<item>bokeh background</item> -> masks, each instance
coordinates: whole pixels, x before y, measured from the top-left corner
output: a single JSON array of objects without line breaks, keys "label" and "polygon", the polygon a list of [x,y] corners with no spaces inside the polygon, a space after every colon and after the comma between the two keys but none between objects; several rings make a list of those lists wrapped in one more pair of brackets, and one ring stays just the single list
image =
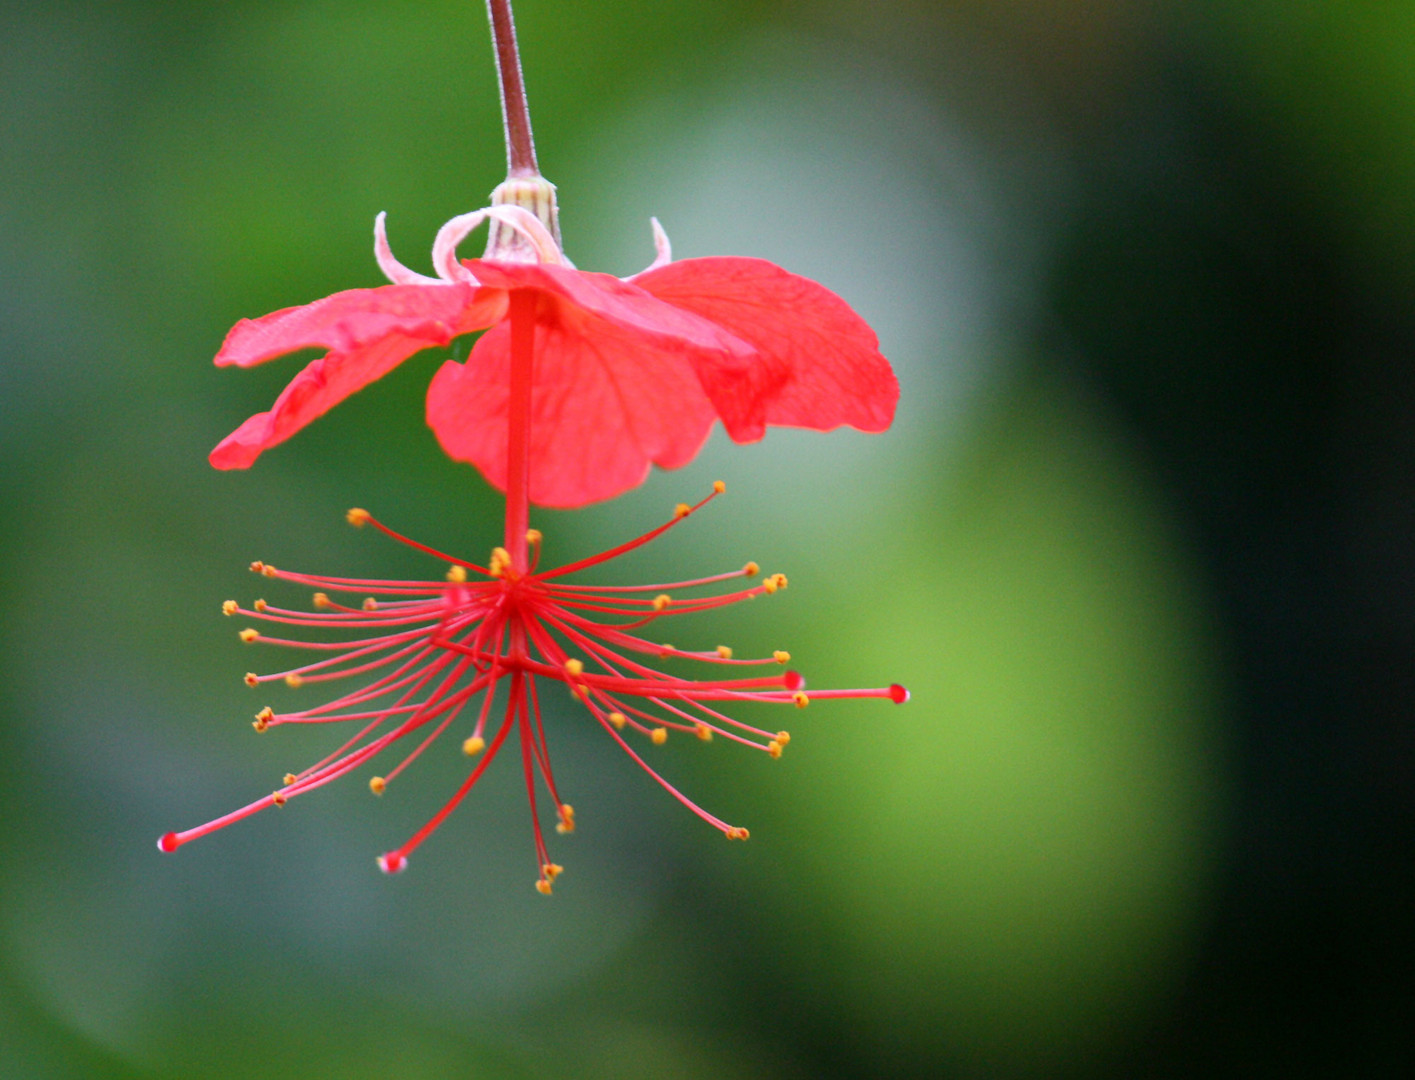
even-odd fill
[{"label": "bokeh background", "polygon": [[373,865],[438,806],[464,769],[455,738],[377,801],[358,778],[163,858],[152,839],[241,804],[329,746],[290,729],[253,738],[245,653],[218,604],[259,594],[248,560],[355,576],[425,573],[426,564],[341,520],[354,504],[433,544],[480,556],[497,537],[498,500],[472,470],[441,458],[420,411],[439,354],[421,355],[240,475],[209,470],[206,450],[275,395],[297,363],[220,373],[208,361],[234,320],[380,280],[369,251],[372,217],[386,209],[395,252],[419,269],[439,223],[479,204],[504,173],[494,75],[481,5],[467,0],[12,0],[0,6],[0,754],[0,1073],[6,1077],[613,1078],[1404,1076],[1415,1070],[1415,558],[1415,4],[1368,1],[920,0],[520,0],[517,13],[542,167],[560,188],[566,246],[579,266],[629,274],[652,258],[648,215],[662,219],[680,255],[762,255],[834,287],[873,323],[904,384],[897,424],[887,436],[774,432],[758,447],[714,441],[698,462],[607,506],[537,517],[553,557],[572,558],[644,529],[721,477],[730,494],[624,569],[634,579],[759,562],[792,575],[788,594],[674,632],[748,651],[787,647],[815,685],[909,684],[912,703],[824,703],[790,719],[795,739],[783,760],[680,738],[654,753],[664,772],[754,838],[731,846],[672,802],[570,707],[550,716],[552,748],[581,829],[553,847],[567,871],[551,901],[536,895],[526,807],[509,760],[396,879]]}]

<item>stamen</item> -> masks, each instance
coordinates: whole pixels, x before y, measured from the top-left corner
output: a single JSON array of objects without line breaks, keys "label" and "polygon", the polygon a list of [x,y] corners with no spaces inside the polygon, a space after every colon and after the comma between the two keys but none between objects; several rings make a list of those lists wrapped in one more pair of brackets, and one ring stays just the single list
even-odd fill
[{"label": "stamen", "polygon": [[[372,682],[324,704],[276,715],[268,705],[255,715],[254,730],[294,723],[354,722],[358,731],[333,753],[302,772],[285,774],[283,789],[191,831],[165,834],[157,844],[164,852],[359,769],[394,743],[419,733],[416,747],[393,769],[366,781],[375,796],[452,725],[470,700],[481,693],[475,730],[460,743],[464,755],[477,758],[468,776],[436,814],[401,847],[378,858],[384,872],[395,873],[468,794],[515,727],[518,732],[540,877],[536,888],[548,893],[561,868],[549,858],[537,803],[538,774],[556,808],[558,833],[575,832],[574,810],[557,793],[538,701],[537,676],[565,684],[621,748],[675,798],[730,839],[747,839],[748,831],[712,816],[666,782],[620,735],[629,727],[659,747],[676,730],[710,743],[718,734],[779,759],[791,735],[753,727],[711,707],[718,702],[752,701],[804,708],[816,697],[909,699],[904,686],[805,692],[805,680],[793,669],[753,679],[687,678],[657,670],[653,657],[732,665],[787,665],[791,654],[777,649],[767,657],[738,659],[729,645],[685,651],[631,632],[661,616],[714,609],[786,588],[785,574],[770,574],[757,585],[715,595],[679,591],[761,574],[758,564],[749,561],[741,569],[663,585],[607,586],[560,584],[563,575],[608,561],[645,544],[725,491],[720,480],[699,504],[679,504],[671,520],[623,545],[543,573],[536,569],[543,537],[539,530],[525,528],[525,542],[536,552],[528,567],[514,572],[507,549],[494,549],[487,569],[446,555],[395,533],[359,508],[347,514],[352,525],[371,524],[391,537],[444,561],[448,581],[378,581],[281,572],[261,561],[250,564],[254,573],[313,588],[313,613],[274,608],[257,599],[252,614],[233,600],[222,603],[223,615],[244,614],[278,624],[364,631],[345,641],[301,641],[267,636],[251,626],[238,632],[242,641],[328,652],[325,658],[279,673],[244,676],[249,686],[282,679],[291,687],[371,672]],[[501,682],[510,678],[504,716],[489,745],[483,734]],[[357,608],[336,602],[325,589],[339,595],[372,592]],[[467,583],[470,570],[492,579]],[[603,614],[622,618],[617,624],[596,621]]]},{"label": "stamen", "polygon": [[498,546],[492,549],[489,565],[489,573],[492,578],[504,578],[512,567],[511,557],[506,548]]}]

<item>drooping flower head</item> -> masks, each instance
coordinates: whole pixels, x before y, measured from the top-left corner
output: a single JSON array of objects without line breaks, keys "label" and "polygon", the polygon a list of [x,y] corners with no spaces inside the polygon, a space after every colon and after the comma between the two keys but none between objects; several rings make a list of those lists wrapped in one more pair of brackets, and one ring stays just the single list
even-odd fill
[{"label": "drooping flower head", "polygon": [[[286,777],[278,791],[195,829],[165,834],[157,844],[164,852],[363,767],[413,737],[419,740],[398,765],[368,780],[377,795],[453,725],[472,723],[461,746],[478,761],[444,807],[405,844],[379,858],[383,869],[394,873],[467,794],[513,734],[521,749],[543,893],[558,873],[540,826],[539,801],[547,795],[562,832],[573,831],[574,815],[556,787],[542,720],[538,684],[563,682],[601,728],[685,805],[732,839],[748,835],[702,809],[660,777],[628,742],[635,734],[659,745],[676,728],[708,741],[717,735],[779,756],[790,737],[733,719],[732,704],[752,700],[802,708],[818,697],[907,699],[900,685],[864,690],[808,690],[783,653],[743,660],[726,648],[680,650],[645,637],[645,628],[661,619],[779,592],[787,579],[745,568],[665,585],[590,586],[562,580],[651,541],[702,506],[681,505],[669,523],[609,551],[547,571],[539,570],[540,533],[529,526],[529,506],[572,507],[612,497],[642,482],[652,464],[672,469],[693,459],[717,421],[739,443],[761,439],[768,425],[884,431],[892,421],[899,388],[871,330],[843,300],[820,285],[756,258],[701,258],[674,262],[664,230],[652,219],[656,258],[646,270],[626,279],[574,269],[560,245],[555,189],[537,173],[508,0],[489,0],[507,130],[508,176],[486,208],[447,221],[432,246],[433,278],[409,269],[392,256],[381,213],[374,223],[375,258],[391,285],[347,291],[235,325],[215,359],[218,365],[251,366],[309,346],[328,350],[293,378],[270,410],[251,417],[213,450],[210,462],[220,469],[242,468],[414,353],[483,330],[465,363],[446,361],[428,388],[427,420],[448,455],[473,464],[507,496],[504,541],[484,566],[433,551],[386,528],[361,509],[349,515],[447,563],[442,581],[359,580],[252,567],[265,576],[315,588],[314,611],[228,601],[223,611],[285,626],[342,630],[356,635],[343,641],[302,641],[243,628],[241,640],[311,650],[323,657],[273,674],[245,676],[252,687],[279,678],[292,685],[363,678],[356,689],[301,711],[257,713],[256,730],[294,723],[351,723],[358,730],[324,760]],[[742,676],[692,680],[649,663],[670,658],[704,661]],[[491,229],[482,259],[459,260],[457,248],[483,222]],[[754,582],[714,596],[703,589],[741,579]]]}]

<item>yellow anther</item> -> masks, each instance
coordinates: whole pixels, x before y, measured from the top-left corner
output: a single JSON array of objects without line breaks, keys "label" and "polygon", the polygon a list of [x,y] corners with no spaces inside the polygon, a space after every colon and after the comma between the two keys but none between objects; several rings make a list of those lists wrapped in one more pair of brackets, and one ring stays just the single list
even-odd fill
[{"label": "yellow anther", "polygon": [[678,503],[675,508],[674,515],[676,519],[680,519],[686,517],[692,512],[692,508],[689,504],[683,503]]},{"label": "yellow anther", "polygon": [[708,742],[712,740],[713,736],[713,730],[701,722],[696,724],[695,733],[700,740],[704,742]]},{"label": "yellow anther", "polygon": [[257,560],[251,563],[249,567],[250,571],[254,573],[262,573],[265,567],[263,561]]},{"label": "yellow anther", "polygon": [[465,583],[467,579],[466,569],[460,565],[454,565],[446,572],[446,580],[452,583],[457,584]]},{"label": "yellow anther", "polygon": [[670,644],[664,643],[659,646],[658,657],[665,659],[676,654],[676,648]]},{"label": "yellow anther", "polygon": [[376,796],[381,796],[386,789],[386,779],[380,776],[372,776],[369,781],[369,788],[372,794]]},{"label": "yellow anther", "polygon": [[776,733],[775,740],[783,747],[787,745],[792,740],[788,731],[780,731]]},{"label": "yellow anther", "polygon": [[323,610],[332,606],[329,596],[323,592],[316,592],[313,596],[313,606],[317,609]]},{"label": "yellow anther", "polygon": [[553,882],[564,870],[562,865],[551,863],[543,864],[542,870],[548,880]]},{"label": "yellow anther", "polygon": [[361,508],[352,508],[346,512],[346,519],[350,525],[361,528],[370,520],[371,516],[368,511]]},{"label": "yellow anther", "polygon": [[295,672],[284,676],[284,682],[291,688],[299,688],[303,683],[303,677]]},{"label": "yellow anther", "polygon": [[567,674],[572,677],[578,677],[583,673],[584,667],[583,662],[576,658],[570,658],[565,661],[564,668]]},{"label": "yellow anther", "polygon": [[259,636],[259,632],[253,628],[245,628],[239,632],[239,637],[242,642],[247,643],[253,643]]},{"label": "yellow anther", "polygon": [[560,820],[556,827],[558,833],[565,834],[573,833],[575,829],[574,811],[573,807],[568,804],[561,804],[559,811]]},{"label": "yellow anther", "polygon": [[747,840],[750,835],[749,831],[745,828],[741,827],[731,827],[726,830],[726,838],[730,840]]},{"label": "yellow anther", "polygon": [[733,651],[731,647],[724,645],[718,645],[716,649],[717,654],[721,659],[728,660],[732,659],[733,655]]},{"label": "yellow anther", "polygon": [[548,896],[552,894],[552,887],[549,881],[544,878],[536,880],[536,889],[541,893]]},{"label": "yellow anther", "polygon": [[608,721],[617,729],[622,730],[627,722],[627,718],[623,713],[616,711],[612,711],[607,716]]},{"label": "yellow anther", "polygon": [[672,599],[670,595],[666,594],[660,594],[653,599],[652,606],[655,611],[662,611],[668,607],[671,603]]},{"label": "yellow anther", "polygon": [[782,746],[777,740],[773,740],[768,743],[766,748],[769,755],[774,759],[780,758],[782,753]]},{"label": "yellow anther", "polygon": [[371,612],[378,610],[378,603],[376,599],[372,597],[367,597],[362,603],[362,611]]},{"label": "yellow anther", "polygon": [[273,805],[277,807],[283,807],[287,801],[287,797],[282,793],[277,791],[273,793],[272,797]]},{"label": "yellow anther", "polygon": [[779,586],[775,575],[763,579],[762,589],[768,594],[772,594],[776,592]]},{"label": "yellow anther", "polygon": [[511,567],[511,559],[508,551],[503,547],[497,547],[492,550],[489,563],[489,572],[492,577],[503,577]]},{"label": "yellow anther", "polygon": [[263,599],[258,599],[252,604],[255,611],[263,613],[268,609],[268,603]]},{"label": "yellow anther", "polygon": [[266,731],[274,715],[270,707],[266,707],[256,714],[252,726],[258,733],[262,733]]},{"label": "yellow anther", "polygon": [[789,662],[791,658],[791,654],[784,650],[777,650],[773,652],[773,659],[779,664],[785,664]]},{"label": "yellow anther", "polygon": [[725,492],[726,488],[725,482],[718,480],[713,482],[713,489],[716,494],[721,494]]},{"label": "yellow anther", "polygon": [[589,692],[587,687],[583,684],[575,684],[570,687],[570,691],[573,697],[582,702],[588,703],[589,698]]},{"label": "yellow anther", "polygon": [[255,673],[249,672],[243,676],[243,680],[248,687],[256,687],[259,682],[259,678]]},{"label": "yellow anther", "polygon": [[798,708],[807,708],[810,699],[805,691],[797,691],[792,696],[792,700]]},{"label": "yellow anther", "polygon": [[532,545],[537,545],[542,543],[543,539],[543,535],[541,531],[537,529],[532,528],[527,530],[526,537],[527,542]]},{"label": "yellow anther", "polygon": [[561,804],[559,808],[560,815],[563,819],[573,821],[575,814],[573,806],[569,804]]},{"label": "yellow anther", "polygon": [[283,784],[288,786],[297,782],[298,778],[294,773],[286,773],[283,778]]},{"label": "yellow anther", "polygon": [[668,731],[662,727],[651,729],[650,735],[652,742],[656,745],[663,745],[666,741],[668,737]]},{"label": "yellow anther", "polygon": [[760,572],[760,565],[754,561],[748,561],[744,566],[742,571],[745,576],[754,577]]},{"label": "yellow anther", "polygon": [[227,616],[234,615],[239,610],[239,606],[237,602],[233,600],[228,600],[223,602],[222,607],[222,613]]},{"label": "yellow anther", "polygon": [[486,744],[484,738],[477,736],[473,736],[466,739],[462,745],[462,752],[469,757],[474,756],[484,750]]},{"label": "yellow anther", "polygon": [[273,578],[276,576],[277,572],[276,568],[269,564],[263,564],[260,573],[267,578]]},{"label": "yellow anther", "polygon": [[557,823],[556,828],[557,833],[564,834],[573,833],[575,828],[573,819],[568,821],[562,821]]}]

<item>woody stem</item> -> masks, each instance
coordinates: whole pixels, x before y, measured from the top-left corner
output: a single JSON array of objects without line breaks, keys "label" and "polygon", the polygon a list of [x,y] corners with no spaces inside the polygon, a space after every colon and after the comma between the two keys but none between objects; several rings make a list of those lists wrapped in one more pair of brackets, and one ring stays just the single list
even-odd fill
[{"label": "woody stem", "polygon": [[496,54],[508,159],[508,177],[538,177],[530,119],[517,46],[510,0],[487,0],[493,41]]},{"label": "woody stem", "polygon": [[537,298],[533,289],[514,289],[509,293],[511,337],[511,363],[507,426],[508,434],[506,496],[506,528],[504,545],[510,557],[513,570],[520,575],[528,570],[529,484],[529,465],[535,322]]}]

